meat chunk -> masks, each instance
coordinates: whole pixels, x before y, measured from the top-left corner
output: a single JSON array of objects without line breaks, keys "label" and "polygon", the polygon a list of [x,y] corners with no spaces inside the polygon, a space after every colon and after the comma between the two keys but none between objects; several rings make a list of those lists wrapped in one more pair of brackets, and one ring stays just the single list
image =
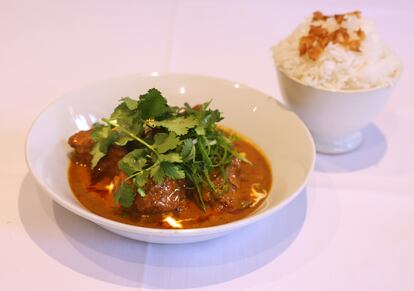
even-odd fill
[{"label": "meat chunk", "polygon": [[108,151],[107,155],[100,160],[94,169],[92,174],[92,178],[94,181],[104,176],[112,178],[117,175],[119,175],[120,171],[118,167],[118,162],[126,155],[127,151],[124,147],[118,146],[111,146]]},{"label": "meat chunk", "polygon": [[241,160],[236,158],[237,159],[233,159],[231,163],[227,169],[226,168],[228,179],[228,180],[234,190],[237,190],[240,186],[240,174]]},{"label": "meat chunk", "polygon": [[174,180],[169,178],[165,178],[163,183],[159,184],[154,183],[152,180],[147,183],[144,188],[146,194],[144,198],[139,195],[138,194],[133,207],[140,213],[151,214],[170,212],[180,208],[184,204],[187,193],[187,186],[185,180]]},{"label": "meat chunk", "polygon": [[68,140],[68,144],[73,148],[74,148],[75,152],[79,154],[84,154],[89,153],[92,149],[94,145],[94,141],[92,138],[92,133],[93,129],[89,129],[91,130],[84,131],[80,131],[72,135]]},{"label": "meat chunk", "polygon": [[220,173],[221,172],[215,172],[210,175],[211,180],[216,189],[216,192],[210,189],[203,192],[202,195],[204,202],[210,204],[214,208],[218,210],[230,209],[234,209],[238,208],[240,203],[238,195],[236,195],[237,191],[240,187],[240,171],[241,161],[238,159],[233,159],[230,165],[226,168],[227,180],[226,182]]}]

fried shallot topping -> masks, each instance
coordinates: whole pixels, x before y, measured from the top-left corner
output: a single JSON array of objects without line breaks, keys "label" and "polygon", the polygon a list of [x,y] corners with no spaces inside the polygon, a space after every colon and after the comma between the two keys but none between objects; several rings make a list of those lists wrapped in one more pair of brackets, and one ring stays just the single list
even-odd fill
[{"label": "fried shallot topping", "polygon": [[[341,25],[351,16],[359,18],[361,17],[361,11],[356,11],[343,14],[336,14],[332,16],[324,15],[320,10],[313,13],[312,22],[308,34],[300,39],[299,44],[299,50],[300,56],[308,56],[310,60],[316,61],[320,56],[329,43],[338,44],[351,51],[360,52],[361,43],[365,38],[365,33],[360,28],[352,33],[345,27]],[[332,31],[322,25],[331,19],[334,19],[338,28]]]}]

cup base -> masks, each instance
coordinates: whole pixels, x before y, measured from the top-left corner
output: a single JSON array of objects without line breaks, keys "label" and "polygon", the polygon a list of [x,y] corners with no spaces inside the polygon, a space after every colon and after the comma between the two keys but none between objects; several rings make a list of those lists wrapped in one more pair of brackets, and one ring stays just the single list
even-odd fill
[{"label": "cup base", "polygon": [[362,142],[362,134],[360,131],[358,132],[346,137],[338,139],[327,139],[321,138],[313,134],[314,140],[315,138],[316,151],[320,153],[327,154],[341,154],[349,152],[355,150]]}]

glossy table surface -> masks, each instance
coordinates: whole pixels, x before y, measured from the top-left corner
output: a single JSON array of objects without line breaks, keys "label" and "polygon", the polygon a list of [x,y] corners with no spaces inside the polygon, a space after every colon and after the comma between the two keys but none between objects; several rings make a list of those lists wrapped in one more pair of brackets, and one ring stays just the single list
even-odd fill
[{"label": "glossy table surface", "polygon": [[[414,102],[412,91],[414,69],[414,5],[406,1],[364,1],[357,6],[353,1],[207,1],[97,1],[30,1],[0,1],[0,153],[0,182],[3,190],[0,196],[0,290],[160,290],[164,289],[235,290],[414,290]],[[43,108],[67,92],[97,80],[140,72],[183,72],[221,77],[251,86],[281,100],[270,50],[271,46],[286,35],[309,14],[316,10],[332,13],[361,9],[364,15],[375,21],[384,40],[400,57],[404,65],[404,71],[386,109],[364,131],[364,141],[359,149],[347,155],[336,156],[318,155],[315,170],[305,191],[282,211],[262,221],[222,238],[200,243],[173,246],[142,243],[117,236],[67,211],[52,201],[37,185],[27,168],[24,156],[25,137],[33,121]]]}]

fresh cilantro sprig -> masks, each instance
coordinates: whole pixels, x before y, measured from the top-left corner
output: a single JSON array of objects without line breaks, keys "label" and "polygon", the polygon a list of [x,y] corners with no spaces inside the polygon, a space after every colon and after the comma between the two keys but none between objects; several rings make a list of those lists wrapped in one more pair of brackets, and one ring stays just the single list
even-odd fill
[{"label": "fresh cilantro sprig", "polygon": [[[162,183],[165,177],[173,179],[185,179],[185,174],[180,165],[183,161],[179,154],[172,151],[181,143],[174,132],[166,133],[159,133],[155,134],[153,144],[150,144],[143,139],[135,135],[119,124],[115,120],[103,119],[108,125],[112,126],[112,130],[122,132],[144,146],[144,148],[137,148],[130,152],[119,161],[118,166],[128,177],[117,190],[115,194],[115,200],[121,204],[124,208],[129,208],[133,203],[136,193],[132,190],[134,185],[141,197],[146,195],[144,187],[150,177],[158,184]],[[132,197],[129,199],[122,199],[122,197]],[[131,184],[126,182],[131,180]]]},{"label": "fresh cilantro sprig", "polygon": [[227,178],[226,169],[235,157],[247,161],[242,155],[233,149],[233,138],[225,135],[223,131],[217,128],[217,123],[223,119],[220,111],[209,109],[210,102],[193,107],[186,103],[183,107],[173,107],[168,105],[166,100],[157,89],[152,88],[136,100],[129,97],[122,98],[120,103],[109,118],[102,119],[105,124],[98,124],[94,126],[93,137],[95,144],[91,151],[92,159],[91,165],[93,169],[107,153],[110,145],[127,146],[129,152],[119,161],[118,166],[127,176],[114,193],[114,200],[124,208],[130,208],[135,200],[137,194],[145,198],[145,186],[151,178],[157,185],[163,182],[165,178],[176,179],[188,179],[193,185],[198,194],[201,205],[204,211],[206,207],[201,193],[206,189],[218,195],[226,190],[227,182],[217,186],[211,179],[212,171],[218,171],[226,182]]}]

